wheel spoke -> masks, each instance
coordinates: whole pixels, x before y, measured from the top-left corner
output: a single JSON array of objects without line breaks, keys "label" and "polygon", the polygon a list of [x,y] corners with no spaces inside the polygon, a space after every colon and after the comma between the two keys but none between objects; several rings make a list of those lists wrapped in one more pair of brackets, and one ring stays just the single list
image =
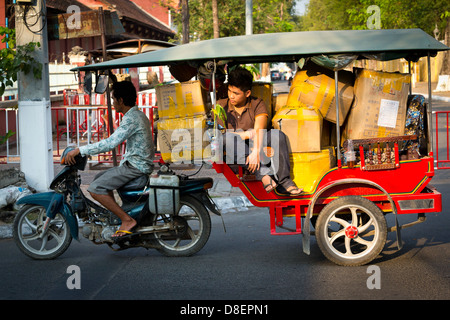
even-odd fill
[{"label": "wheel spoke", "polygon": [[345,250],[346,250],[345,254],[346,256],[350,256],[353,255],[353,254],[351,250],[351,243],[352,239],[351,238],[345,237]]},{"label": "wheel spoke", "polygon": [[352,220],[351,225],[357,227],[358,225],[358,220],[357,209],[359,209],[355,207],[351,207],[349,208],[351,212]]},{"label": "wheel spoke", "polygon": [[365,225],[358,227],[358,233],[360,233],[364,232],[371,226],[373,222],[373,218],[371,216],[369,220]]},{"label": "wheel spoke", "polygon": [[28,218],[29,217],[25,217],[24,221],[25,221],[26,224],[31,230],[36,231],[37,229],[37,225],[33,224]]},{"label": "wheel spoke", "polygon": [[46,235],[43,239],[42,237],[42,242],[41,246],[39,250],[40,252],[44,252],[46,251],[45,248],[47,244],[48,237]]},{"label": "wheel spoke", "polygon": [[368,247],[370,247],[373,243],[373,239],[372,241],[366,240],[361,237],[358,237],[353,239],[354,241],[360,244],[365,245]]},{"label": "wheel spoke", "polygon": [[193,239],[197,236],[196,235],[194,231],[189,225],[188,227],[187,234],[189,235],[191,239]]},{"label": "wheel spoke", "polygon": [[46,237],[50,237],[51,236],[56,240],[58,244],[62,243],[64,239],[64,237],[57,232],[57,231],[50,228],[49,228],[47,232]]},{"label": "wheel spoke", "polygon": [[181,238],[177,238],[175,242],[175,243],[171,246],[175,248],[179,246],[181,241]]},{"label": "wheel spoke", "polygon": [[340,218],[339,218],[335,216],[334,216],[329,220],[332,222],[338,223],[338,224],[342,225],[344,229],[350,224],[345,220]]},{"label": "wheel spoke", "polygon": [[333,233],[332,232],[332,236],[329,240],[330,244],[332,245],[336,239],[339,239],[337,238],[344,236],[345,238],[345,229],[343,229],[337,232]]}]

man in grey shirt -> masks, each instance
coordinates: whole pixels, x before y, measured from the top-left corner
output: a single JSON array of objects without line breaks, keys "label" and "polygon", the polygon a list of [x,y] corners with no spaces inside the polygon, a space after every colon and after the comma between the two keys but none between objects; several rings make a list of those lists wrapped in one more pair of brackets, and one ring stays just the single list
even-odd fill
[{"label": "man in grey shirt", "polygon": [[111,168],[96,176],[94,180],[90,185],[88,189],[92,197],[120,218],[122,225],[113,237],[120,237],[127,234],[131,234],[137,223],[134,219],[127,214],[117,203],[114,198],[113,191],[124,185],[128,182],[144,174],[150,174],[153,169],[154,149],[150,123],[146,115],[135,106],[136,98],[136,91],[132,83],[128,81],[114,83],[112,92],[114,109],[124,115],[119,126],[111,136],[96,143],[82,146],[68,153],[66,159],[68,164],[75,164],[75,155],[93,155],[109,151],[115,148],[126,141],[126,149],[119,166]]}]

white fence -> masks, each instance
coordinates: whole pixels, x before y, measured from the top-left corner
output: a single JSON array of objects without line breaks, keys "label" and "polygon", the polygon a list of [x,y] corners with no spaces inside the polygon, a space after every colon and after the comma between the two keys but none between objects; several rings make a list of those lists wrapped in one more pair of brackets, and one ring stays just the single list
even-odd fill
[{"label": "white fence", "polygon": [[[54,92],[56,94],[62,94],[62,91],[68,89],[78,89],[79,85],[78,81],[77,74],[69,70],[76,67],[76,65],[61,63],[63,64],[49,64],[49,72],[50,92]],[[139,81],[141,85],[147,84],[147,74],[149,69],[157,73],[160,82],[169,81],[172,77],[167,66],[163,67],[138,68]],[[16,100],[18,96],[17,82],[16,81],[12,87],[7,87],[4,94],[0,97],[0,101]]]},{"label": "white fence", "polygon": [[[91,94],[91,96],[77,92],[79,86],[77,73],[70,71],[76,65],[64,64],[49,64],[50,93],[64,94],[64,107],[52,107],[52,125],[54,158],[55,162],[59,161],[61,149],[69,144],[89,143],[106,137],[109,131],[107,128],[105,95]],[[13,87],[8,87],[0,100],[0,137],[10,130],[16,133],[8,139],[4,145],[0,145],[0,163],[20,163],[18,114],[16,108],[2,108],[1,101],[16,100],[18,95],[16,82]],[[156,107],[156,98],[155,89],[139,92],[136,104],[146,113],[153,126],[153,112]],[[156,73],[160,82],[167,81],[173,79],[167,67],[138,68],[139,81],[141,85],[147,84],[147,72],[152,71]],[[113,111],[113,118],[117,125],[121,118]],[[103,158],[111,158],[108,154],[96,158],[92,161],[99,161]],[[125,68],[125,73],[129,72]]]}]

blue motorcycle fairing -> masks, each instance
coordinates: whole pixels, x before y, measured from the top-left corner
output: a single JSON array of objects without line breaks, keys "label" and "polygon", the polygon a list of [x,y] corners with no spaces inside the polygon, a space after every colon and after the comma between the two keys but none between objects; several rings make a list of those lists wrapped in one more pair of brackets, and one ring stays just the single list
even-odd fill
[{"label": "blue motorcycle fairing", "polygon": [[57,184],[61,181],[73,170],[70,166],[66,166],[57,174],[50,185],[50,189],[52,189],[53,190]]},{"label": "blue motorcycle fairing", "polygon": [[57,213],[62,213],[66,219],[68,223],[72,237],[78,241],[78,222],[76,217],[73,213],[68,205],[64,202],[64,196],[53,191],[49,191],[51,192],[38,193],[22,197],[15,203],[20,204],[32,204],[41,206],[46,209],[46,216],[52,219],[54,219]]}]

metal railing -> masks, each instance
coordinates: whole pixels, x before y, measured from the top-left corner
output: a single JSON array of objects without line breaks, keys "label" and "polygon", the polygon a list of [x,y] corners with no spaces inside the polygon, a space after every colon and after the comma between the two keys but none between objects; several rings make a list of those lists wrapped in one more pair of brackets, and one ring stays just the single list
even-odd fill
[{"label": "metal railing", "polygon": [[[51,108],[53,143],[53,158],[55,163],[59,163],[62,151],[69,145],[80,145],[94,143],[108,137],[110,132],[107,114],[107,107],[100,104],[104,103],[105,95],[88,95],[76,93],[75,91],[65,90],[64,95],[64,102],[65,106]],[[17,108],[5,108],[0,110],[0,124],[8,130],[15,132],[0,148],[0,164],[20,163],[20,157],[18,112]],[[154,129],[154,118],[156,106],[156,95],[154,90],[147,92],[138,92],[137,105],[148,117],[151,125],[153,140],[156,146],[156,139]],[[88,161],[91,163],[113,163],[112,152],[109,152],[91,157]],[[112,116],[113,120],[113,126],[117,127],[120,123],[122,116],[113,110]],[[124,143],[116,149],[117,160],[119,161],[125,150]]]},{"label": "metal railing", "polygon": [[432,111],[435,116],[435,147],[434,151],[435,163],[435,169],[450,169],[450,147],[449,124],[449,115],[450,111]]}]

